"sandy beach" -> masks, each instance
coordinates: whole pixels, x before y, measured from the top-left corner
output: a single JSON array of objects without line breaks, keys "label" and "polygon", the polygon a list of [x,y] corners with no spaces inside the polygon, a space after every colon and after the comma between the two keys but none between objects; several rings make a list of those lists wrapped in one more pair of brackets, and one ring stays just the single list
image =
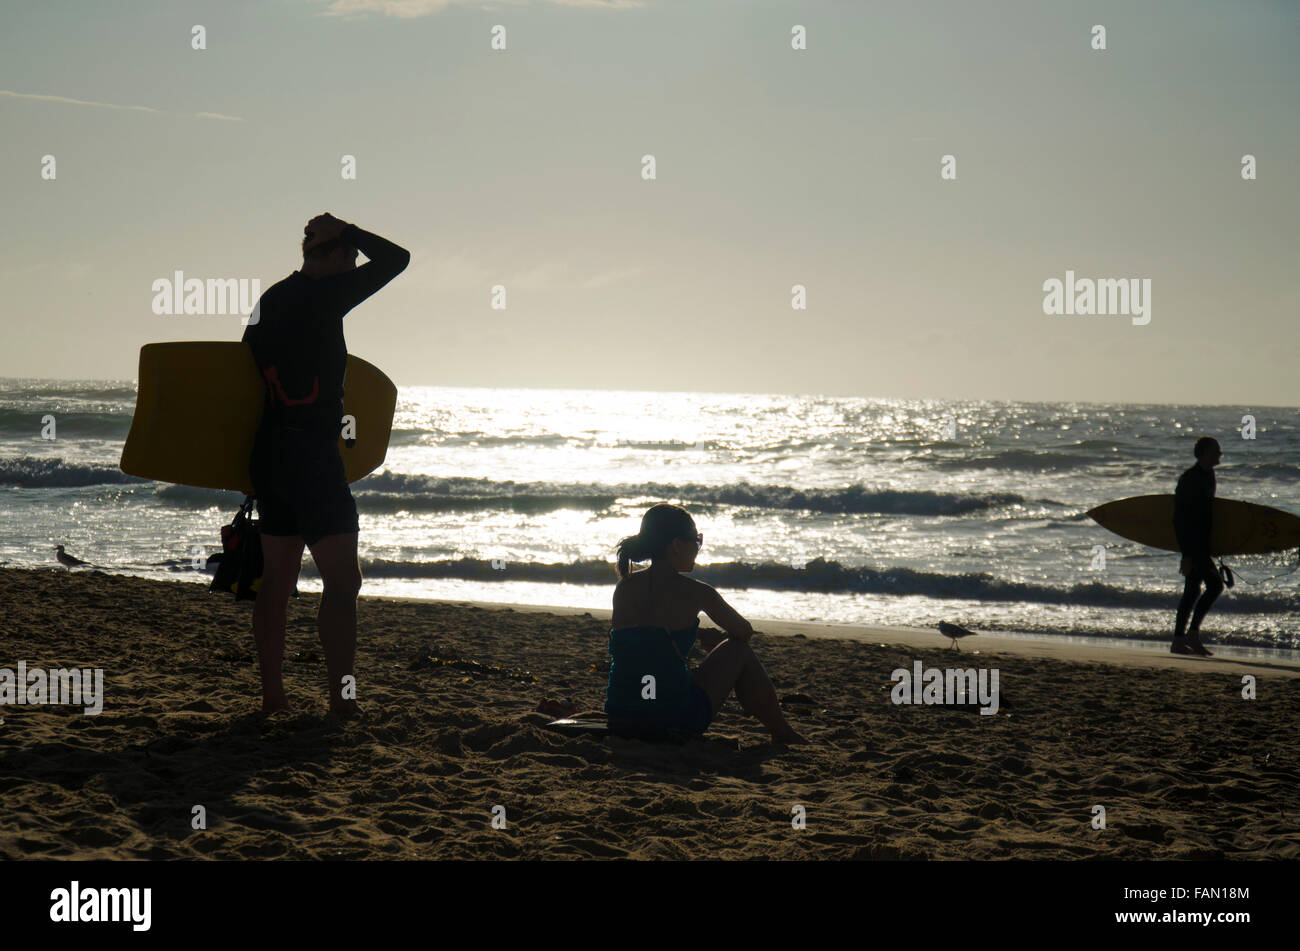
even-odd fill
[{"label": "sandy beach", "polygon": [[[1294,667],[981,637],[952,652],[937,632],[755,621],[755,644],[808,747],[779,747],[729,699],[706,736],[681,744],[561,736],[545,729],[539,701],[572,699],[584,710],[600,710],[607,671],[608,614],[362,598],[359,605],[358,696],[366,716],[350,723],[324,716],[323,666],[313,624],[319,597],[309,593],[289,603],[286,681],[297,712],[266,717],[256,712],[258,689],[248,604],[208,593],[205,587],[86,572],[0,569],[0,668],[103,668],[104,710],[94,717],[68,706],[0,706],[0,858],[274,858],[997,859],[1300,859],[1300,775],[1293,734],[1300,705],[1300,680]],[[968,707],[893,704],[891,672],[920,660],[925,667],[996,667],[1000,675],[1001,709],[987,717]],[[1256,677],[1257,699],[1241,698],[1245,674]],[[191,828],[195,806],[205,809],[207,829]],[[1092,828],[1095,805],[1105,807],[1106,828]],[[504,807],[506,828],[492,828],[495,806]]]}]

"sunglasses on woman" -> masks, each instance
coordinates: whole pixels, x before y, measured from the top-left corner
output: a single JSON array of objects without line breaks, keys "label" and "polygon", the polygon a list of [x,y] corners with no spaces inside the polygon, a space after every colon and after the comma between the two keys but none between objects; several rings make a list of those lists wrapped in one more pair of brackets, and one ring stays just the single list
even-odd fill
[{"label": "sunglasses on woman", "polygon": [[703,539],[703,533],[698,533],[693,536],[688,535],[682,536],[684,540],[694,540],[698,547],[702,547]]}]

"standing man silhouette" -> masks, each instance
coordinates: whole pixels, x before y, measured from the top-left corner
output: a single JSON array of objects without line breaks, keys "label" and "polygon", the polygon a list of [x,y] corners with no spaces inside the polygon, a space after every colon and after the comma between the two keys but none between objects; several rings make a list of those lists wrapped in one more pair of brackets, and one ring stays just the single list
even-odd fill
[{"label": "standing man silhouette", "polygon": [[[1170,653],[1211,656],[1211,652],[1201,643],[1199,635],[1200,623],[1225,586],[1211,558],[1210,541],[1216,480],[1213,470],[1222,457],[1219,443],[1211,437],[1204,436],[1195,441],[1194,450],[1197,462],[1183,473],[1177,484],[1174,511],[1174,529],[1182,556],[1180,570],[1186,580],[1183,594],[1177,609],[1175,630]],[[1186,628],[1190,613],[1191,619],[1190,628]],[[1202,583],[1206,590],[1201,593]]]},{"label": "standing man silhouette", "polygon": [[[342,416],[347,351],[343,333],[343,317],[407,267],[409,252],[393,243],[325,213],[310,220],[304,229],[303,268],[266,290],[242,338],[249,345],[265,383],[264,411],[249,465],[256,496],[265,572],[253,612],[254,637],[261,657],[262,711],[289,710],[282,680],[287,601],[296,586],[304,545],[309,549],[322,577],[323,591],[318,616],[318,635],[326,656],[330,710],[348,717],[357,711],[356,700],[344,697],[344,678],[352,677],[356,640],[356,599],[362,581],[357,553],[358,517],[338,449]],[[358,248],[370,260],[356,267]]]}]

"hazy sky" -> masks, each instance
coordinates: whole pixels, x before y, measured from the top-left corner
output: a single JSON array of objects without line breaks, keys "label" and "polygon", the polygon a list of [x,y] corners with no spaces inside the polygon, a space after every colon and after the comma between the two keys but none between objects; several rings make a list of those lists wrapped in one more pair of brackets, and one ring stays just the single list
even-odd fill
[{"label": "hazy sky", "polygon": [[[1,376],[131,379],[144,342],[240,338],[239,317],[155,316],[152,283],[162,277],[259,278],[263,291],[298,267],[303,222],[326,210],[406,246],[411,267],[346,319],[347,345],[402,384],[540,386],[918,397],[1299,405],[1300,4],[1284,0],[1117,2],[839,2],[327,0],[50,2],[0,7],[0,167],[4,214]],[[1078,277],[1151,279],[1151,318],[1045,316],[1043,282]],[[1256,155],[1259,180],[1242,181],[1241,157]],[[508,310],[491,309],[491,287],[506,285]],[[940,180],[942,155],[956,156],[956,181]],[[793,284],[807,286],[807,310],[791,309]],[[356,155],[357,180],[340,177],[342,155]],[[791,50],[793,25],[807,27],[807,50]],[[490,49],[494,25],[506,27],[507,51]],[[657,181],[642,180],[642,155],[655,156]],[[191,49],[193,25],[206,27],[206,50]],[[41,179],[44,155],[56,156],[57,179]],[[1094,24],[1106,27],[1106,51],[1092,50]]]}]

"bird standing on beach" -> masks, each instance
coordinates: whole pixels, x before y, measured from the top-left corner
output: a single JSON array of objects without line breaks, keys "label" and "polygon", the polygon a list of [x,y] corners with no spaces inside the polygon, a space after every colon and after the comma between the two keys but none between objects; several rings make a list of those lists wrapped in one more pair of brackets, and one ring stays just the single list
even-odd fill
[{"label": "bird standing on beach", "polygon": [[68,568],[82,566],[97,567],[88,563],[66,553],[64,545],[60,544],[56,546],[56,557],[60,564]]},{"label": "bird standing on beach", "polygon": [[960,626],[946,622],[941,621],[938,626],[940,633],[952,639],[951,649],[958,649],[957,644],[958,639],[970,636],[975,636],[976,632],[970,631]]}]

